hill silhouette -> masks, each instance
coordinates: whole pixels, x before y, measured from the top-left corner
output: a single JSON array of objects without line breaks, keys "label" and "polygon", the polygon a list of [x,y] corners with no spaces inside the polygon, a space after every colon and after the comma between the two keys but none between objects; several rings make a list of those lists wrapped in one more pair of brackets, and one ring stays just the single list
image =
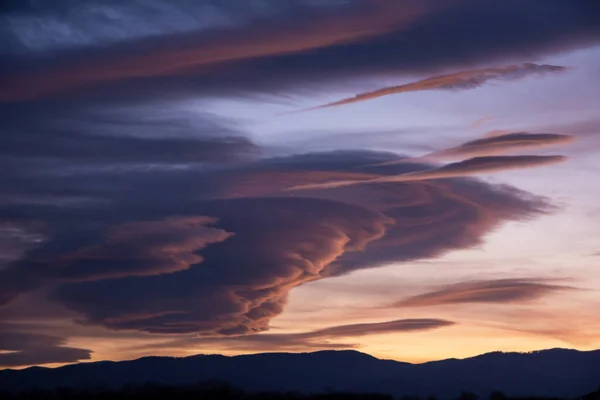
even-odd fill
[{"label": "hill silhouette", "polygon": [[595,391],[600,384],[600,350],[583,352],[563,349],[554,349],[527,353],[508,353],[496,352],[465,359],[453,359],[417,364],[378,359],[369,355],[355,351],[324,351],[309,353],[269,353],[228,357],[220,355],[199,355],[182,358],[164,357],[146,357],[135,360],[116,362],[108,361],[74,364],[58,368],[33,367],[22,370],[0,370],[0,386],[3,390],[16,391],[37,388],[43,389],[104,387],[108,389],[117,389],[129,385],[147,384],[180,386],[212,381],[226,382],[249,392],[266,391],[312,393],[332,391],[354,393],[374,392],[391,394],[395,396],[435,396],[440,399],[455,398],[465,391],[487,398],[492,392],[500,390],[510,397],[544,397],[573,398]]}]

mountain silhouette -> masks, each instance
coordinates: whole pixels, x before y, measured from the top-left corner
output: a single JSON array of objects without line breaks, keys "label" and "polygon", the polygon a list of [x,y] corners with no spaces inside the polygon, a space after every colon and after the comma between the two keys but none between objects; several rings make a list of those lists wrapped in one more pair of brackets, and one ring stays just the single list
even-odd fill
[{"label": "mountain silhouette", "polygon": [[581,400],[600,400],[600,385],[599,385],[597,390],[591,393],[589,393],[581,397]]},{"label": "mountain silhouette", "polygon": [[153,383],[157,384],[180,385],[211,381],[226,382],[249,391],[282,391],[315,392],[329,391],[390,393],[394,395],[435,396],[441,399],[454,398],[465,390],[486,397],[497,389],[512,397],[575,397],[594,392],[600,384],[600,351],[581,351],[562,349],[552,349],[527,353],[511,353],[495,352],[465,359],[452,359],[416,364],[379,359],[356,351],[322,351],[310,353],[269,353],[229,357],[220,355],[199,355],[182,358],[166,357],[146,357],[135,360],[115,362],[107,361],[73,364],[57,368],[33,367],[21,370],[0,370],[0,386],[3,390],[14,391],[36,388],[51,389],[62,387],[84,388],[101,386],[115,388],[130,384]]}]

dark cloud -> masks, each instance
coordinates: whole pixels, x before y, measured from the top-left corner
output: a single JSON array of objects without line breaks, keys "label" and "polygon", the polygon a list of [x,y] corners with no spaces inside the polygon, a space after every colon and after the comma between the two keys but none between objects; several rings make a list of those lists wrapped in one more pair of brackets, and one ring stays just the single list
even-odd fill
[{"label": "dark cloud", "polygon": [[0,223],[0,270],[11,262],[19,259],[25,251],[30,249],[45,239],[42,236],[30,233],[26,230],[8,223]]},{"label": "dark cloud", "polygon": [[154,38],[164,35],[182,34],[196,32],[203,32],[247,23],[262,19],[283,18],[294,12],[305,13],[323,8],[327,9],[329,5],[322,2],[291,0],[284,3],[275,0],[247,1],[232,0],[225,2],[209,0],[185,0],[157,1],[133,0],[123,3],[110,0],[57,0],[50,3],[33,0],[3,0],[0,10],[2,33],[0,41],[2,52],[8,54],[20,54],[27,51],[44,53],[72,49],[80,49],[96,45],[110,45],[121,41]]},{"label": "dark cloud", "polygon": [[198,163],[202,162],[223,163],[249,159],[259,154],[259,148],[240,133],[231,122],[206,113],[185,113],[172,104],[153,99],[134,106],[115,102],[109,105],[80,100],[76,102],[44,102],[20,105],[4,105],[0,108],[5,115],[2,122],[3,134],[0,138],[0,157],[52,159],[86,164],[119,163]]},{"label": "dark cloud", "polygon": [[[238,92],[242,90],[273,90],[283,86],[306,87],[368,74],[433,73],[516,59],[530,58],[543,54],[592,44],[600,39],[600,11],[596,0],[550,1],[535,0],[525,3],[519,0],[509,0],[486,5],[476,0],[467,0],[450,4],[444,0],[416,1],[379,0],[339,3],[333,7],[304,7],[308,2],[294,2],[282,12],[199,32],[176,33],[176,28],[166,33],[121,40],[56,55],[57,61],[47,55],[33,63],[30,56],[24,60],[6,60],[0,97],[4,101],[18,101],[118,80],[123,84],[111,88],[102,88],[101,94],[116,90],[122,96],[151,92],[189,94]],[[225,9],[225,13],[234,13],[237,6]]]},{"label": "dark cloud", "polygon": [[[45,95],[92,85],[125,79],[177,75],[193,69],[197,72],[209,74],[228,64],[243,63],[247,60],[315,49],[359,40],[395,29],[402,22],[427,8],[413,0],[403,0],[401,5],[379,0],[369,4],[359,1],[338,3],[338,7],[311,6],[308,1],[292,1],[278,8],[284,12],[265,13],[252,17],[254,7],[244,7],[239,3],[233,7],[222,7],[223,18],[234,18],[245,8],[247,21],[226,24],[220,29],[210,29],[177,34],[175,30],[139,39],[130,37],[109,47],[101,46],[97,49],[84,48],[80,53],[62,54],[63,61],[44,70],[39,70],[29,74],[17,74],[5,84],[10,86],[0,93],[0,99],[6,101],[31,100]],[[114,7],[104,4],[107,11]]]},{"label": "dark cloud", "polygon": [[388,87],[369,92],[361,93],[352,97],[307,109],[307,111],[349,104],[373,99],[389,95],[418,91],[435,90],[465,90],[474,89],[484,85],[489,82],[494,81],[511,81],[524,78],[529,76],[546,74],[552,72],[561,72],[567,68],[561,66],[547,65],[529,64],[518,65],[462,71],[450,74],[432,77],[402,85]]},{"label": "dark cloud", "polygon": [[[321,278],[320,273],[333,261],[347,251],[356,251],[365,247],[367,243],[382,236],[391,220],[379,212],[334,201],[304,198],[257,198],[224,200],[205,203],[201,208],[203,213],[218,217],[220,228],[236,234],[223,243],[210,246],[203,251],[204,263],[186,271],[153,277],[109,280],[64,286],[57,291],[56,298],[73,309],[86,314],[88,322],[99,324],[118,329],[137,329],[160,333],[200,332],[207,334],[244,334],[266,330],[270,319],[282,311],[289,290],[300,284]],[[150,291],[161,293],[161,302],[148,302]],[[100,303],[96,301],[99,296],[103,297],[107,290],[118,294]]]},{"label": "dark cloud", "polygon": [[7,136],[0,140],[0,153],[14,157],[33,156],[46,158],[69,159],[70,161],[83,160],[90,162],[160,163],[218,162],[228,161],[228,157],[234,156],[235,151],[250,153],[255,147],[245,139],[237,138],[200,139],[163,138],[159,139],[146,139],[131,137],[119,137],[84,135],[60,134],[49,135],[47,131],[41,138],[34,135],[24,136]]},{"label": "dark cloud", "polygon": [[[366,152],[335,152],[270,159],[226,170],[190,173],[189,182],[195,184],[193,192],[185,183],[188,178],[170,187],[169,198],[158,198],[146,205],[135,188],[140,179],[132,178],[134,202],[130,207],[125,196],[119,206],[128,213],[120,218],[139,220],[144,216],[174,213],[181,216],[203,215],[216,218],[215,228],[235,234],[226,240],[212,244],[200,251],[204,261],[185,270],[162,275],[126,277],[59,285],[52,298],[84,315],[86,323],[99,324],[115,329],[133,329],[156,333],[200,332],[204,335],[238,335],[267,330],[270,319],[283,311],[289,291],[300,284],[358,269],[375,267],[386,263],[433,257],[450,250],[478,244],[485,234],[504,221],[531,217],[546,209],[546,202],[510,188],[490,186],[481,182],[464,180],[445,183],[421,182],[376,184],[320,191],[307,191],[300,196],[290,195],[285,190],[290,183],[330,178],[342,174],[373,174],[370,164],[395,157],[390,154]],[[85,250],[103,237],[89,234],[89,219],[86,229],[75,241],[71,230],[65,232],[25,258],[25,264],[40,254],[85,254]],[[378,174],[394,174],[428,167],[411,163],[378,169]],[[216,173],[219,186],[202,182]],[[97,229],[109,229],[111,221],[104,221]],[[175,195],[177,189],[186,196]],[[141,249],[132,247],[137,254]],[[155,301],[159,293],[161,302]]]},{"label": "dark cloud", "polygon": [[89,350],[64,346],[66,342],[65,338],[41,334],[25,332],[14,330],[18,327],[8,324],[2,324],[0,327],[0,367],[8,367],[23,366],[56,363],[69,363],[83,360],[87,360],[91,358],[91,351]]},{"label": "dark cloud", "polygon": [[292,186],[289,190],[301,190],[324,189],[356,185],[361,184],[367,184],[387,182],[406,182],[424,180],[462,177],[472,175],[516,169],[528,168],[557,163],[565,161],[567,157],[556,155],[543,156],[527,155],[521,156],[487,156],[477,157],[435,168],[425,170],[410,172],[398,175],[381,177],[371,179],[353,180],[346,180],[332,181],[323,183]]},{"label": "dark cloud", "polygon": [[184,112],[175,104],[150,98],[137,104],[101,103],[82,99],[76,102],[51,101],[2,106],[7,113],[1,124],[0,147],[0,179],[3,183],[0,200],[0,242],[3,252],[0,285],[0,303],[6,303],[20,293],[63,280],[81,280],[128,275],[168,273],[203,261],[196,252],[206,245],[226,239],[231,234],[208,226],[215,219],[196,214],[180,217],[174,208],[186,201],[186,187],[191,187],[202,171],[254,158],[259,148],[243,135],[232,121],[201,112]]},{"label": "dark cloud", "polygon": [[411,297],[393,304],[392,307],[416,307],[433,306],[449,304],[476,303],[514,303],[535,300],[555,292],[572,289],[573,287],[551,284],[544,280],[534,279],[499,279],[501,280],[464,282],[446,286],[440,289]]},{"label": "dark cloud", "polygon": [[[309,154],[251,161],[240,156],[240,146],[209,152],[209,158],[180,159],[168,140],[182,139],[217,142],[224,137],[245,137],[234,126],[201,113],[195,120],[172,110],[171,102],[149,98],[134,107],[126,101],[106,102],[83,98],[78,102],[64,100],[9,105],[6,143],[17,143],[21,134],[38,139],[41,145],[21,146],[18,154],[0,154],[0,173],[6,195],[0,197],[0,217],[15,227],[43,237],[42,241],[24,247],[24,254],[0,271],[0,301],[9,307],[15,296],[38,288],[52,292],[51,299],[82,315],[79,321],[111,328],[158,333],[199,333],[203,335],[241,335],[268,330],[270,320],[282,312],[290,290],[306,282],[388,263],[431,257],[479,243],[485,234],[505,221],[532,217],[547,209],[546,202],[510,188],[494,187],[477,181],[384,183],[336,189],[305,191],[300,194],[285,191],[289,186],[341,179],[376,179],[429,169],[430,165],[410,163],[374,168],[368,166],[398,158],[395,154],[364,151]],[[163,139],[169,157],[163,158],[140,143]],[[229,165],[219,162],[228,155],[238,162]],[[52,140],[55,134],[60,143],[68,138],[66,149]],[[92,143],[98,143],[98,155],[94,154]],[[133,148],[134,138],[144,151]]]},{"label": "dark cloud", "polygon": [[2,300],[12,297],[10,284],[20,282],[20,290],[31,290],[44,285],[45,281],[62,280],[85,281],[130,276],[160,275],[188,269],[192,265],[199,264],[204,260],[196,252],[210,244],[220,242],[229,238],[233,234],[207,226],[216,222],[213,218],[191,217],[184,218],[170,217],[160,221],[139,221],[120,224],[110,229],[106,236],[100,242],[71,252],[67,251],[61,254],[44,256],[39,255],[20,266],[18,261],[5,273],[0,272],[6,284],[0,284],[2,291]]}]

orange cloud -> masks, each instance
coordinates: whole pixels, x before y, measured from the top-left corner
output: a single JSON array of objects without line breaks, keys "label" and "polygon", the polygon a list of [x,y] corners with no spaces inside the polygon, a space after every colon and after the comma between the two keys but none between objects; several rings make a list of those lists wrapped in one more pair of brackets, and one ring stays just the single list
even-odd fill
[{"label": "orange cloud", "polygon": [[201,217],[169,217],[162,221],[144,221],[124,223],[113,228],[102,243],[90,246],[64,255],[54,260],[53,263],[59,271],[58,275],[65,275],[75,279],[79,274],[81,279],[95,279],[113,277],[154,275],[174,272],[188,269],[191,265],[200,263],[205,259],[195,252],[213,243],[223,242],[234,234],[208,226],[217,223],[216,218]]},{"label": "orange cloud", "polygon": [[385,88],[369,92],[362,93],[352,97],[307,109],[307,111],[355,103],[394,94],[430,90],[465,90],[477,88],[491,81],[509,81],[523,78],[529,76],[564,71],[567,67],[550,65],[541,65],[528,63],[520,65],[514,65],[503,67],[468,70],[446,75],[441,75],[402,85]]},{"label": "orange cloud", "polygon": [[522,156],[497,156],[477,157],[462,161],[427,170],[405,173],[400,175],[380,177],[372,179],[360,180],[348,180],[334,181],[318,184],[311,184],[291,187],[290,190],[326,189],[361,184],[393,182],[403,182],[460,177],[516,169],[529,168],[558,163],[566,160],[566,157],[558,155],[543,156],[527,155]]}]

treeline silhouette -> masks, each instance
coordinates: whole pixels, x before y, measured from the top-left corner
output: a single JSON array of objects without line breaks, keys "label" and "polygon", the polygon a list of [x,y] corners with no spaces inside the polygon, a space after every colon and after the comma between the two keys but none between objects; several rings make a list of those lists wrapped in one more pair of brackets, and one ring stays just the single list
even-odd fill
[{"label": "treeline silhouette", "polygon": [[[117,389],[99,387],[93,388],[59,388],[50,390],[34,389],[17,392],[0,392],[0,399],[7,400],[101,400],[107,399],[114,400],[126,399],[139,400],[262,400],[401,400],[438,400],[432,396],[427,397],[409,396],[395,397],[391,395],[372,393],[341,393],[331,392],[308,394],[293,392],[249,392],[226,383],[214,382],[182,386],[174,386],[154,384],[134,385],[127,385]],[[574,399],[539,397],[507,397],[501,392],[494,392],[489,396],[489,400],[600,400],[600,388],[595,392]],[[487,400],[469,392],[464,392],[453,400]]]}]

